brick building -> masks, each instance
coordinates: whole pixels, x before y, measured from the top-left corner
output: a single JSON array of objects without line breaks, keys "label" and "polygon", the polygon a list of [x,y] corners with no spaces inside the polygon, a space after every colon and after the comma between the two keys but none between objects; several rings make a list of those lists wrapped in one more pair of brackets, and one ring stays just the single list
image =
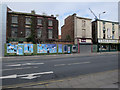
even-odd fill
[{"label": "brick building", "polygon": [[[7,16],[7,32],[6,36],[7,38],[7,42],[11,42],[9,41],[16,42],[26,42],[27,40],[31,35],[31,33],[34,33],[31,30],[31,25],[34,30],[35,40],[36,43],[50,43],[58,39],[58,21],[52,14],[51,16],[41,15],[35,14],[34,10],[33,12],[32,10],[31,13],[25,13],[10,11],[12,10],[8,9]],[[32,22],[32,26],[31,24]]]},{"label": "brick building", "polygon": [[70,15],[72,16],[68,16],[66,19],[65,17],[64,24],[61,28],[61,39],[64,40],[74,41],[74,15]]},{"label": "brick building", "polygon": [[91,53],[92,37],[92,32],[91,25],[92,27],[91,23],[91,19],[87,18],[79,17],[75,15],[77,14],[75,14],[68,16],[65,20],[65,22],[61,29],[62,40],[68,40],[73,42],[75,42],[73,43],[78,45],[78,52],[83,53]]}]

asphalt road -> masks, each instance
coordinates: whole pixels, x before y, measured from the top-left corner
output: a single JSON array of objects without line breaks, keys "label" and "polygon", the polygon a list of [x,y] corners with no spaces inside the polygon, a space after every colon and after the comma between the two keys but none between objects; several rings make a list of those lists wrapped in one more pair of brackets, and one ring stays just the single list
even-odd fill
[{"label": "asphalt road", "polygon": [[3,60],[2,69],[2,77],[0,77],[1,80],[2,78],[2,82],[3,86],[12,85],[27,83],[31,82],[35,82],[49,80],[55,80],[68,77],[73,77],[81,75],[94,73],[107,71],[110,70],[114,70],[118,68],[118,55],[116,54],[105,54],[107,55],[103,55],[85,56],[77,56],[73,57],[59,58],[42,59],[38,58],[34,60],[35,59],[29,60],[30,59],[20,60]]}]

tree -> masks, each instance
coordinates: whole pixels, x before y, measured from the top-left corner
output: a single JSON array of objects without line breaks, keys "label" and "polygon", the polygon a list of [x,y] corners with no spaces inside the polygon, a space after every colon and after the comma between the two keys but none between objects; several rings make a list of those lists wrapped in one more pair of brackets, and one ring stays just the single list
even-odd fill
[{"label": "tree", "polygon": [[70,35],[68,35],[65,37],[67,38],[65,39],[70,41],[71,39]]},{"label": "tree", "polygon": [[27,38],[27,42],[32,42],[34,45],[36,42],[35,28],[34,29],[35,25],[34,27],[35,24],[34,23],[35,17],[33,16],[31,16],[31,35]]}]

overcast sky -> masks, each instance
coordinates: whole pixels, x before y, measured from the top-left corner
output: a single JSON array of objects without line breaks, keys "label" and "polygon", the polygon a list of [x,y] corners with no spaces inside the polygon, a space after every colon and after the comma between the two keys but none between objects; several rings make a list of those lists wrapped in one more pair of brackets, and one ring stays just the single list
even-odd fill
[{"label": "overcast sky", "polygon": [[68,16],[74,14],[72,13],[76,13],[77,15],[77,16],[90,18],[94,20],[94,16],[93,15],[89,10],[88,8],[91,8],[96,15],[97,16],[104,11],[106,11],[106,13],[105,14],[101,14],[101,19],[113,21],[118,21],[118,2],[7,2],[7,6],[11,8],[13,11],[22,12],[26,12],[30,13],[32,11],[30,10],[35,10],[37,14],[42,14],[43,12],[47,14],[48,15],[54,14],[53,15],[55,16],[57,14],[60,16],[57,18],[59,21],[59,34],[61,34],[61,27],[64,23],[64,19]]}]

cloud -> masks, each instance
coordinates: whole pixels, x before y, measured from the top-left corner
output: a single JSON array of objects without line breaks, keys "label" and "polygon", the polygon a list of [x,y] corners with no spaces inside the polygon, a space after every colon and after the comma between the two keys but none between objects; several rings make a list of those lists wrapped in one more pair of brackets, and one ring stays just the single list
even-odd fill
[{"label": "cloud", "polygon": [[68,16],[74,14],[72,13],[77,13],[77,16],[90,18],[94,20],[94,15],[90,12],[88,8],[91,8],[96,15],[97,17],[101,12],[106,11],[106,13],[105,14],[101,14],[101,19],[109,20],[114,21],[118,21],[118,3],[116,2],[23,2],[25,3],[21,2],[7,2],[7,5],[12,9],[14,10],[12,11],[25,12],[31,12],[31,10],[35,10],[37,14],[42,14],[44,12],[48,15],[54,14],[53,15],[59,14],[58,21],[59,19],[59,34],[61,34],[61,27],[64,23],[64,19]]}]

